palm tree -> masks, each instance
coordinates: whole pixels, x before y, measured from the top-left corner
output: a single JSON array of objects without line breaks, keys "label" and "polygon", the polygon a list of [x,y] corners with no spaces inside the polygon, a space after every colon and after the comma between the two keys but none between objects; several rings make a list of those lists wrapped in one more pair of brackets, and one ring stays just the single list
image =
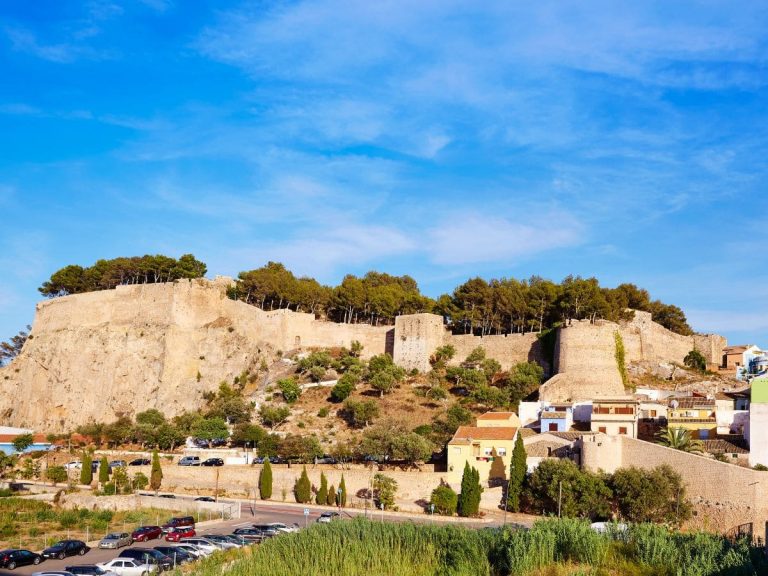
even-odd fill
[{"label": "palm tree", "polygon": [[704,451],[704,445],[700,440],[692,439],[689,431],[683,428],[663,428],[657,435],[658,443],[664,446],[690,453],[700,453]]}]

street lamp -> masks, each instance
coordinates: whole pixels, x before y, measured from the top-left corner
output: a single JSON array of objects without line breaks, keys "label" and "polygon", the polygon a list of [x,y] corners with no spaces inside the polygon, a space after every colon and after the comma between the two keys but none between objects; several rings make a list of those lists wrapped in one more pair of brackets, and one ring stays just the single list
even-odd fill
[{"label": "street lamp", "polygon": [[342,504],[342,489],[339,487],[336,492],[337,494],[337,503],[339,510],[339,514],[341,514]]}]

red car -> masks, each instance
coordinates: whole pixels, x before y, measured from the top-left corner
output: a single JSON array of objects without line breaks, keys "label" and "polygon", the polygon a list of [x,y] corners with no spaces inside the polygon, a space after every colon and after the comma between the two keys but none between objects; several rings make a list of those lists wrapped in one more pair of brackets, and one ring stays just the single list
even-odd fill
[{"label": "red car", "polygon": [[131,536],[134,542],[144,542],[153,539],[162,538],[162,531],[161,527],[157,526],[143,526],[138,528],[132,532]]},{"label": "red car", "polygon": [[196,532],[194,528],[189,526],[185,527],[174,528],[166,534],[165,539],[168,541],[178,542],[181,538],[188,538],[196,536]]}]

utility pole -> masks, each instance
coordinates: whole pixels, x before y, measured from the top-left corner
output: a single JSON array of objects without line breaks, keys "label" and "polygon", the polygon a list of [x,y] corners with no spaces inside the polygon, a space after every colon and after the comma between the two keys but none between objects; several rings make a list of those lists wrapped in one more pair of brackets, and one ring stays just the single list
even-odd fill
[{"label": "utility pole", "polygon": [[215,493],[214,498],[216,503],[218,503],[218,497],[219,477],[219,466],[215,467],[216,472],[215,489]]},{"label": "utility pole", "polygon": [[559,486],[558,507],[558,518],[562,517],[561,516],[561,512],[562,492],[562,481],[559,481]]}]

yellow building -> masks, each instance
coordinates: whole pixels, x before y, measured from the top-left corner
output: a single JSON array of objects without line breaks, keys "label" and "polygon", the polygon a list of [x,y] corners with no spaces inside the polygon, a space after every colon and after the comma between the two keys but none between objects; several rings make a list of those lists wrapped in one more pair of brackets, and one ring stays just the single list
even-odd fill
[{"label": "yellow building", "polygon": [[636,438],[638,431],[638,422],[639,402],[630,396],[623,398],[603,398],[593,400],[591,419],[591,431],[603,433],[609,435],[625,435]]},{"label": "yellow building", "polygon": [[714,399],[694,397],[670,398],[667,414],[667,428],[681,428],[689,430],[692,439],[706,439],[715,438],[717,431],[716,404]]},{"label": "yellow building", "polygon": [[505,477],[508,473],[517,433],[520,427],[520,421],[517,415],[511,412],[489,412],[477,418],[475,426],[460,426],[448,444],[447,462],[448,466],[448,483],[460,482],[466,462],[478,470],[481,482],[487,482],[490,475],[494,451],[501,458],[504,465]]}]

